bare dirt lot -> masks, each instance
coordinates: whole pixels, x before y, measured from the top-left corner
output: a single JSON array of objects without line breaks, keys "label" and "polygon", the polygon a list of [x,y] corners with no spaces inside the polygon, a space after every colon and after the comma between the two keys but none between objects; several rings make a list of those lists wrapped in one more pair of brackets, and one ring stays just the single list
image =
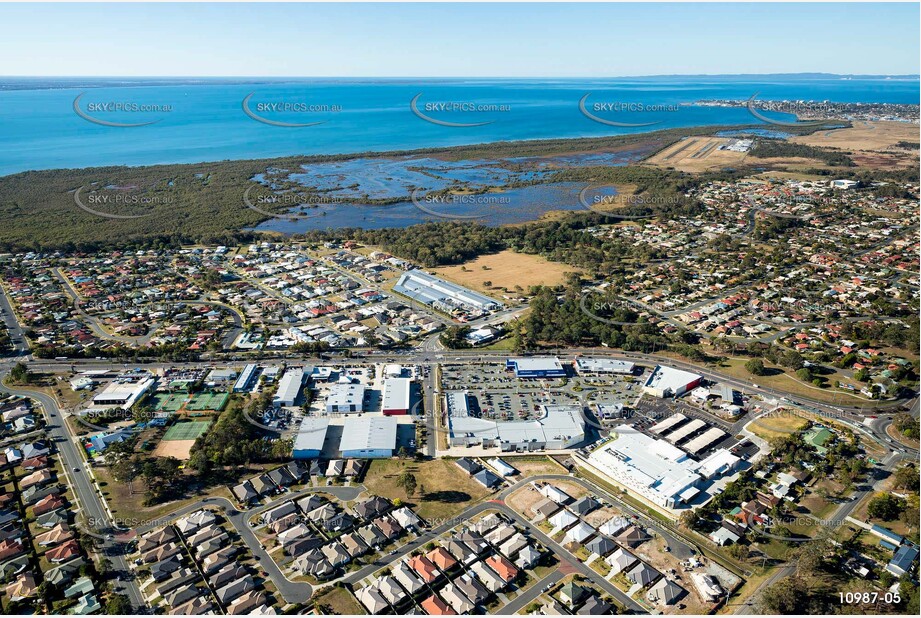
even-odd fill
[{"label": "bare dirt lot", "polygon": [[[533,485],[529,484],[514,492],[506,498],[506,503],[514,509],[529,519],[533,519],[534,515],[530,510],[533,505],[541,501],[544,497]],[[553,480],[552,485],[565,492],[574,498],[578,499],[588,493],[583,487],[577,484],[559,480]]]},{"label": "bare dirt lot", "polygon": [[[708,614],[712,606],[700,598],[699,594],[691,579],[690,572],[683,566],[682,562],[669,552],[664,551],[665,541],[660,537],[642,544],[636,551],[637,556],[674,581],[689,593],[679,601],[687,607],[679,613],[699,614],[703,615]],[[660,605],[656,607],[665,614],[678,613],[677,606]],[[670,573],[673,568],[676,573]]]},{"label": "bare dirt lot", "polygon": [[[563,283],[565,273],[576,271],[574,267],[563,264],[551,262],[542,257],[506,250],[496,254],[481,256],[464,264],[433,269],[434,274],[456,283],[495,296],[505,289],[514,292],[517,285],[526,291],[530,285],[557,285]],[[489,281],[491,286],[484,285],[484,281]]]},{"label": "bare dirt lot", "polygon": [[184,461],[190,459],[190,452],[196,440],[161,440],[152,454],[154,457],[173,457]]}]

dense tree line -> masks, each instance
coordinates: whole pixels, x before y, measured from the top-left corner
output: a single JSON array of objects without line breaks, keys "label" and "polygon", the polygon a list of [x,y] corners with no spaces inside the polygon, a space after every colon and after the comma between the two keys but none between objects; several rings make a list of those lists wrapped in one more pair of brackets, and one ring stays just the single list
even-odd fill
[{"label": "dense tree line", "polygon": [[243,466],[251,463],[281,461],[290,456],[291,444],[290,440],[273,440],[265,436],[260,428],[248,420],[247,416],[253,418],[271,406],[271,394],[265,393],[246,406],[242,400],[234,398],[204,435],[197,438],[191,452],[190,466],[203,475],[216,467],[231,466]]},{"label": "dense tree line", "polygon": [[845,153],[832,149],[822,148],[795,143],[780,139],[760,138],[750,152],[751,156],[759,158],[786,158],[791,157],[815,159],[823,162],[830,166],[849,167],[855,167],[854,163]]}]

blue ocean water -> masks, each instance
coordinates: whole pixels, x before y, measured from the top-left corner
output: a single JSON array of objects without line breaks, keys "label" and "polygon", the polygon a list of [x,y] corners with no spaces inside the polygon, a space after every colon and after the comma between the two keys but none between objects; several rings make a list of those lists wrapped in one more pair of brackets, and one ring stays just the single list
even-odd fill
[{"label": "blue ocean water", "polygon": [[[757,92],[759,99],[852,102],[919,103],[919,81],[897,79],[673,77],[652,78],[512,80],[475,79],[301,80],[229,83],[224,80],[199,84],[3,90],[0,82],[0,175],[29,170],[117,165],[143,165],[277,157],[286,155],[351,153],[426,148],[511,140],[605,136],[683,126],[760,124],[744,109],[687,106],[701,99],[746,99]],[[579,111],[579,100],[590,94],[585,106],[598,116],[618,123],[657,123],[642,127],[614,127],[591,120]],[[90,117],[112,123],[154,123],[132,128],[103,126],[82,118],[74,110],[74,100],[83,93],[77,107]],[[244,113],[242,102],[250,93],[249,110],[270,122],[323,124],[294,128],[262,123]],[[416,110],[437,121],[481,126],[445,126],[418,118],[409,104],[418,95]]]}]

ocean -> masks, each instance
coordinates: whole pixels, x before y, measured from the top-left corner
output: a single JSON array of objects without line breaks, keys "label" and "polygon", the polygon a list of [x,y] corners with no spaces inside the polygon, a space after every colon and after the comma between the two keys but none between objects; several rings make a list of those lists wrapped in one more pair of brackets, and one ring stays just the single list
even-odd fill
[{"label": "ocean", "polygon": [[[102,87],[68,87],[68,80],[57,80],[55,87],[6,89],[0,78],[0,176],[30,170],[118,165],[141,165],[418,149],[512,140],[595,137],[686,126],[763,124],[742,108],[701,107],[688,105],[702,99],[746,99],[758,92],[758,99],[919,104],[919,80],[906,79],[864,79],[781,77],[657,77],[610,79],[401,79],[218,80],[189,83],[102,82]],[[579,109],[585,95],[584,107],[594,116],[618,125],[592,120]],[[777,113],[776,119],[793,120],[793,115]]]}]

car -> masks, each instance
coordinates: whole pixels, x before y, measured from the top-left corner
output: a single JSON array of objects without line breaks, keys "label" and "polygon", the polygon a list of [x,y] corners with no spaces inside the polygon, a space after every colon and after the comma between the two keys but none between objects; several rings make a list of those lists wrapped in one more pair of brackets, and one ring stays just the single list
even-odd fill
[{"label": "car", "polygon": [[80,470],[80,468],[78,467],[74,467],[72,468],[73,472],[79,472]]}]

